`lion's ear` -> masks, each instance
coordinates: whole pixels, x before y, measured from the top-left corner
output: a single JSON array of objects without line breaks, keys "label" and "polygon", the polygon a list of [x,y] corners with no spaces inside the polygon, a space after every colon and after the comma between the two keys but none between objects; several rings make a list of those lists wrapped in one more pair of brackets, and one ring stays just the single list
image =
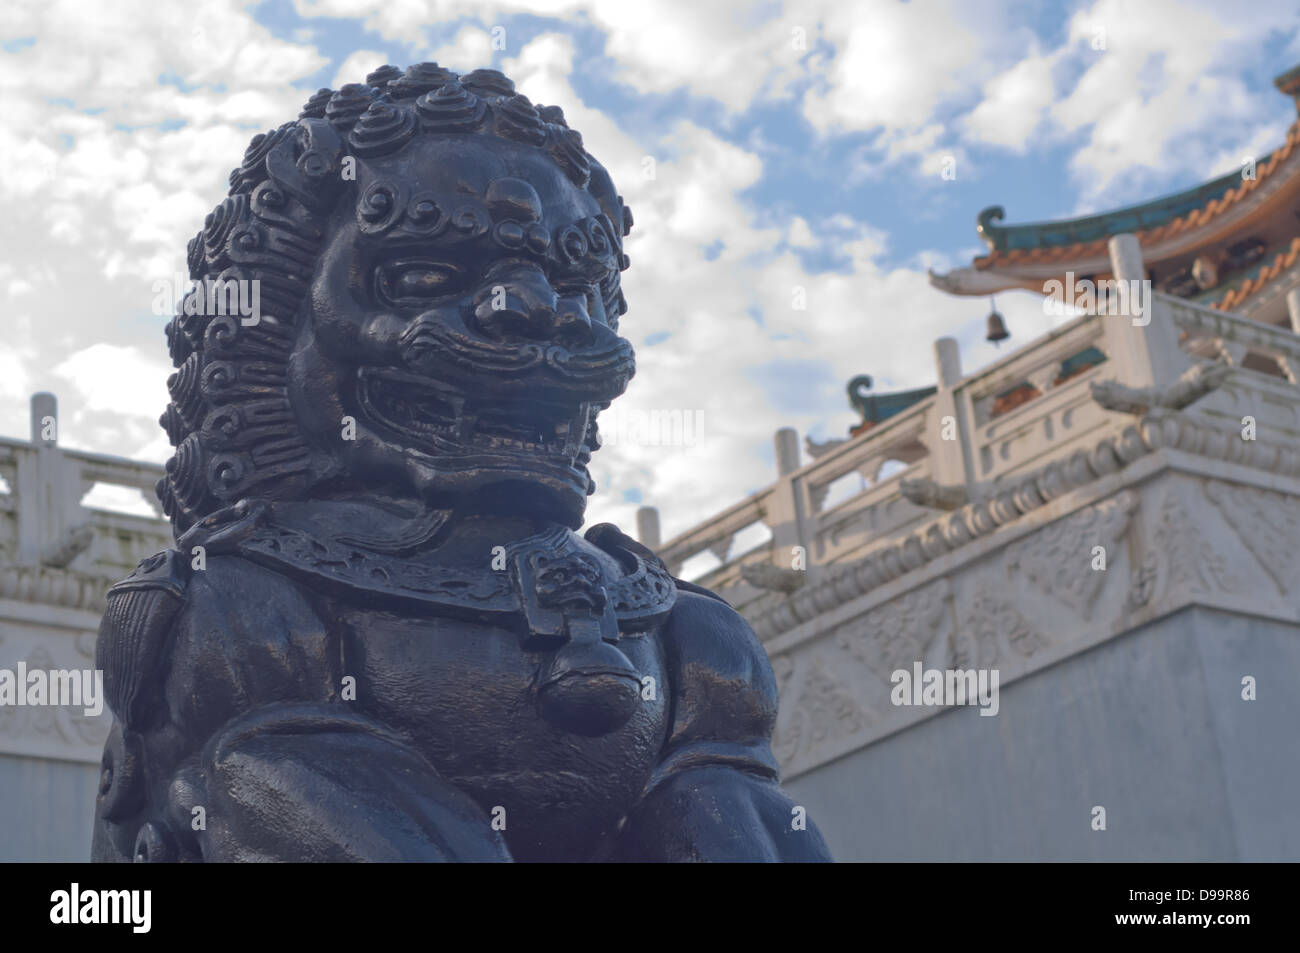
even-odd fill
[{"label": "lion's ear", "polygon": [[335,130],[325,119],[305,118],[298,121],[295,135],[286,137],[268,152],[265,162],[268,173],[276,183],[311,211],[321,213],[329,212],[343,185],[342,164],[345,146]]}]

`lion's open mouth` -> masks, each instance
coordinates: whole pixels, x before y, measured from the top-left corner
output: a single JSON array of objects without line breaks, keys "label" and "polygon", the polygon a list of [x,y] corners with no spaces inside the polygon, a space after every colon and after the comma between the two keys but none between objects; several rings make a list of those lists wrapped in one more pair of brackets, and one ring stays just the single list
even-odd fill
[{"label": "lion's open mouth", "polygon": [[586,444],[594,413],[593,404],[468,394],[444,387],[422,376],[393,369],[368,367],[358,370],[359,397],[368,417],[442,455],[526,454],[551,459],[547,462],[582,467],[590,460],[590,449]]}]

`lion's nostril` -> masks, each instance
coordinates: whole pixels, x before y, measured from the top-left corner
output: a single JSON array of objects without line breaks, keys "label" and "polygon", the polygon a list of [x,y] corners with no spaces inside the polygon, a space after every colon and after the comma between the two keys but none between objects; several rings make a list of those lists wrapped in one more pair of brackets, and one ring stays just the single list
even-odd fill
[{"label": "lion's nostril", "polygon": [[497,286],[492,295],[484,295],[477,303],[473,311],[474,323],[485,336],[498,340],[513,338],[537,341],[558,341],[570,346],[589,344],[593,339],[592,320],[580,298],[527,293],[532,289],[506,290],[505,286]]},{"label": "lion's nostril", "polygon": [[586,344],[591,342],[591,321],[584,309],[579,306],[574,307],[568,302],[561,302],[558,308],[540,308],[533,312],[533,332],[537,337],[561,342],[570,346]]},{"label": "lion's nostril", "polygon": [[584,308],[578,306],[564,308],[556,314],[554,324],[557,336],[568,340],[589,343],[592,337],[592,321]]}]

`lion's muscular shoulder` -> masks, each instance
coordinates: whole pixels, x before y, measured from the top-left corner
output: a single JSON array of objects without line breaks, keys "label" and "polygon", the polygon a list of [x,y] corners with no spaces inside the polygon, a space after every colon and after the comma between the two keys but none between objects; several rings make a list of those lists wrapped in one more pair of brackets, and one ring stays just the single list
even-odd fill
[{"label": "lion's muscular shoulder", "polygon": [[325,698],[335,684],[328,632],[300,588],[284,577],[233,555],[211,555],[202,569],[193,569],[185,554],[170,549],[144,560],[133,574],[110,590],[97,644],[97,665],[104,671],[109,704],[119,721],[130,730],[146,730],[165,713],[172,723],[205,735],[231,717],[264,702]]},{"label": "lion's muscular shoulder", "polygon": [[616,856],[629,861],[826,861],[831,859],[822,835],[811,822],[804,829],[791,823],[802,812],[779,787],[779,770],[769,747],[778,705],[775,681],[761,644],[742,617],[725,602],[695,586],[682,591],[662,634],[673,677],[674,715],[665,754],[626,826]]},{"label": "lion's muscular shoulder", "polygon": [[[676,579],[677,593],[671,610],[659,629],[673,701],[672,723],[665,752],[664,769],[675,769],[696,763],[730,763],[742,769],[775,777],[777,770],[768,747],[778,711],[776,680],[761,644],[744,618],[724,600],[705,589]],[[619,531],[611,524],[599,524],[587,532],[587,539],[608,551],[626,550],[664,567],[654,552]]]},{"label": "lion's muscular shoulder", "polygon": [[766,751],[777,715],[777,690],[774,675],[763,648],[746,621],[727,603],[710,595],[684,589],[680,594],[661,635],[673,680],[675,708],[669,748],[710,740],[763,748],[765,764],[771,760]]},{"label": "lion's muscular shoulder", "polygon": [[235,555],[209,556],[206,569],[192,573],[183,609],[177,615],[165,686],[167,704],[174,720],[193,736],[203,737],[233,717],[261,704],[286,701],[326,701],[337,691],[337,656],[329,631],[300,587],[280,574]]}]

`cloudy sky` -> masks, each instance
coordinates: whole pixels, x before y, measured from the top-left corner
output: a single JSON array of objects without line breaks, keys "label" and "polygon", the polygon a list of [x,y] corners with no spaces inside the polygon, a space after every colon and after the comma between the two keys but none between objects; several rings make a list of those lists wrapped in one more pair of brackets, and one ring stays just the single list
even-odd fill
[{"label": "cloudy sky", "polygon": [[[152,313],[153,282],[183,270],[185,244],[223,194],[250,136],[292,118],[316,88],[360,81],[374,66],[431,60],[461,71],[488,65],[504,70],[534,102],[560,105],[635,211],[624,331],[637,347],[639,370],[621,410],[678,409],[703,412],[700,439],[685,447],[609,446],[598,456],[592,518],[631,525],[637,504],[658,505],[666,538],[768,483],[774,474],[771,432],[784,425],[819,438],[842,435],[854,420],[843,390],[850,376],[870,372],[883,390],[933,384],[932,339],[957,336],[967,371],[997,354],[983,339],[987,301],[949,297],[927,285],[926,269],[960,267],[981,251],[973,221],[982,207],[1002,203],[1009,223],[1070,216],[1139,201],[1196,184],[1279,145],[1295,112],[1270,79],[1300,61],[1300,3],[1266,0],[1243,8],[1217,0],[1106,0],[1066,3],[969,0],[792,0],[750,3],[707,0],[4,0],[0,15],[0,435],[27,437],[27,395],[41,389],[59,394],[63,444],[162,462],[170,451],[156,420],[165,402],[164,317]],[[1039,303],[1028,293],[998,296],[1016,346],[1050,329]],[[792,308],[794,287],[806,288],[806,310]],[[941,175],[946,156],[955,160],[955,179]]]}]

